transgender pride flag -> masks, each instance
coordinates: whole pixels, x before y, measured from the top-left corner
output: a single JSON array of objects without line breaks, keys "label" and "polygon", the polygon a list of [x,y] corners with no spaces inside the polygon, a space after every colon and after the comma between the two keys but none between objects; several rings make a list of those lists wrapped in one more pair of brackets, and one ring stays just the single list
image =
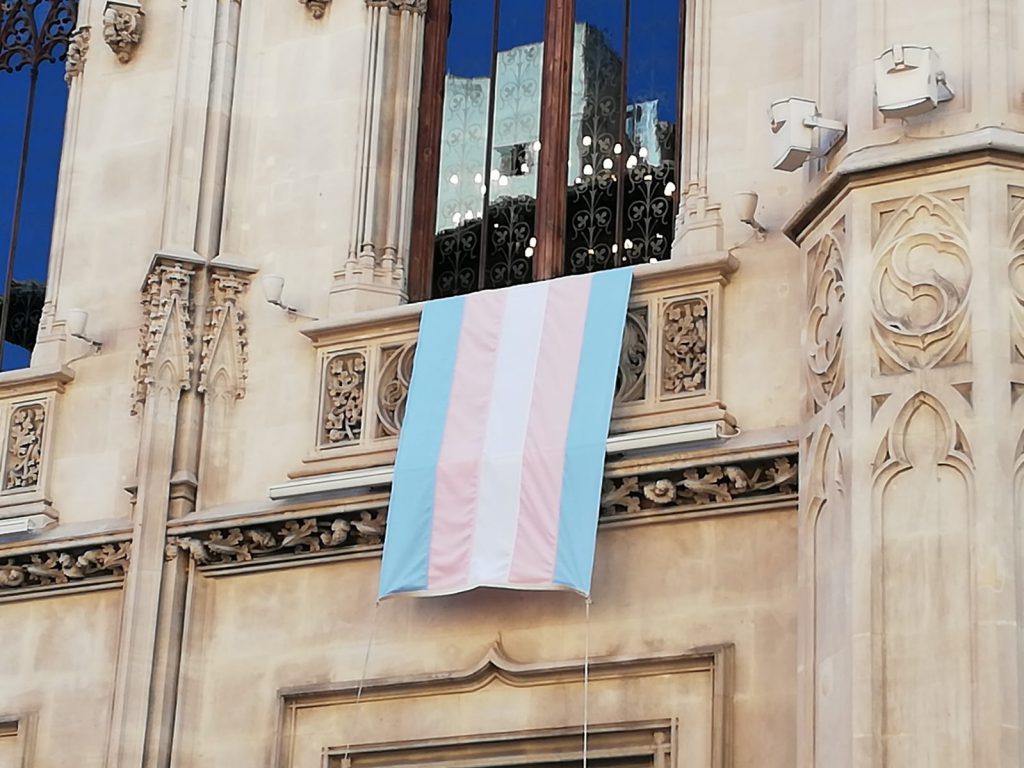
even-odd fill
[{"label": "transgender pride flag", "polygon": [[446,594],[486,586],[532,589],[568,588],[589,595],[606,444],[632,271],[620,269],[426,303],[424,307],[408,402],[396,462],[383,555],[380,597],[403,593]]}]

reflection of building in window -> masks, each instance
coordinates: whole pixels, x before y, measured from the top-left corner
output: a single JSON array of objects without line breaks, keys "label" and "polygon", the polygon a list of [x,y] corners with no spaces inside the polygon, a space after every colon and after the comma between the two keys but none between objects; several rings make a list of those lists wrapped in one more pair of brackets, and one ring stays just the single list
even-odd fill
[{"label": "reflection of building in window", "polygon": [[[441,232],[468,220],[482,218],[485,195],[493,202],[506,197],[537,196],[535,167],[539,150],[543,43],[533,43],[498,52],[494,101],[492,150],[487,158],[487,133],[491,80],[485,77],[467,78],[448,74],[445,83],[436,231]],[[625,107],[625,145],[620,140],[622,62],[600,31],[588,24],[575,25],[572,90],[570,100],[570,153],[566,178],[567,186],[611,168],[621,154],[630,165],[643,160],[657,166],[672,156],[673,124],[659,119],[659,102],[652,99]]]}]

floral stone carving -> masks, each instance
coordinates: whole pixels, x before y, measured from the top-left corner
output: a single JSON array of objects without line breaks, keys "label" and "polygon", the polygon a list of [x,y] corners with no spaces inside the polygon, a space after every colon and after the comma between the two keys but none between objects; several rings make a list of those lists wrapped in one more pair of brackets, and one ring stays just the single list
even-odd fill
[{"label": "floral stone carving", "polygon": [[42,447],[46,416],[46,409],[42,402],[18,407],[12,413],[8,435],[3,490],[23,490],[35,487],[39,484],[42,455]]},{"label": "floral stone carving", "polygon": [[0,596],[14,590],[55,585],[67,585],[105,578],[123,578],[128,567],[130,556],[130,542],[124,541],[93,547],[49,551],[4,558],[0,555]]},{"label": "floral stone carving", "polygon": [[648,475],[636,475],[606,479],[602,489],[601,512],[603,517],[632,515],[645,512],[694,509],[768,496],[796,494],[799,469],[794,455],[773,458],[674,470]]},{"label": "floral stone carving", "polygon": [[661,377],[661,386],[664,393],[672,395],[688,395],[701,392],[707,388],[708,366],[708,304],[703,298],[691,297],[669,302],[664,308],[663,319],[663,355]]},{"label": "floral stone carving", "polygon": [[65,82],[70,84],[72,80],[83,72],[91,38],[91,31],[89,26],[83,26],[74,31],[69,38],[65,62]]},{"label": "floral stone carving", "polygon": [[210,276],[210,299],[208,307],[201,356],[198,391],[220,394],[226,391],[235,398],[240,399],[244,396],[248,357],[245,315],[240,306],[240,299],[249,286],[249,281],[233,274],[215,273]]},{"label": "floral stone carving", "polygon": [[359,441],[363,433],[366,358],[362,352],[349,352],[333,356],[327,361],[325,387],[325,403],[322,442],[329,445],[340,445]]},{"label": "floral stone carving", "polygon": [[187,536],[171,537],[167,544],[167,558],[172,559],[180,549],[187,552],[191,559],[200,565],[245,562],[274,555],[285,556],[306,555],[334,549],[379,546],[383,540],[385,525],[385,510],[379,509],[341,515],[336,513],[329,516],[271,524],[206,531]]}]

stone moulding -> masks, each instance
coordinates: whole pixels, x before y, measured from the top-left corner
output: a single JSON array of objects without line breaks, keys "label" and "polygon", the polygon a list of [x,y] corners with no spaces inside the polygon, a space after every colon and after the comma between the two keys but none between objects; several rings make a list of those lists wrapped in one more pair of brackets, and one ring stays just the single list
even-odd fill
[{"label": "stone moulding", "polygon": [[129,566],[131,550],[131,541],[123,540],[89,545],[53,547],[37,551],[6,555],[0,550],[0,599],[12,595],[22,595],[74,587],[122,581]]},{"label": "stone moulding", "polygon": [[[798,479],[798,459],[794,448],[781,455],[777,450],[766,455],[733,459],[713,456],[695,464],[691,462],[637,469],[610,470],[603,487],[600,518],[602,524],[731,513],[795,503]],[[375,553],[382,546],[387,520],[387,498],[377,494],[360,504],[356,500],[344,509],[313,510],[303,517],[234,524],[222,522],[180,533],[172,532],[167,541],[167,559],[173,559],[182,550],[199,566],[242,567],[339,555],[362,556]]]}]

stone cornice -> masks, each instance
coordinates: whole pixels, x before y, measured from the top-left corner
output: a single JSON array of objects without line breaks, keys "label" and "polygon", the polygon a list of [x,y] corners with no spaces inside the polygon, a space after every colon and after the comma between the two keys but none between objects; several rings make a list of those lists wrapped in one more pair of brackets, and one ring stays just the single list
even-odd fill
[{"label": "stone cornice", "polygon": [[783,231],[793,241],[799,243],[805,231],[855,183],[868,183],[882,178],[889,181],[905,176],[914,176],[923,169],[938,166],[961,167],[994,162],[1024,168],[1024,133],[999,127],[985,127],[962,134],[862,147],[849,152],[835,168],[821,177],[817,187],[784,225]]},{"label": "stone cornice", "polygon": [[65,385],[73,380],[75,376],[73,370],[65,366],[49,366],[44,368],[32,367],[0,373],[0,399],[8,399],[51,392],[63,393]]}]

